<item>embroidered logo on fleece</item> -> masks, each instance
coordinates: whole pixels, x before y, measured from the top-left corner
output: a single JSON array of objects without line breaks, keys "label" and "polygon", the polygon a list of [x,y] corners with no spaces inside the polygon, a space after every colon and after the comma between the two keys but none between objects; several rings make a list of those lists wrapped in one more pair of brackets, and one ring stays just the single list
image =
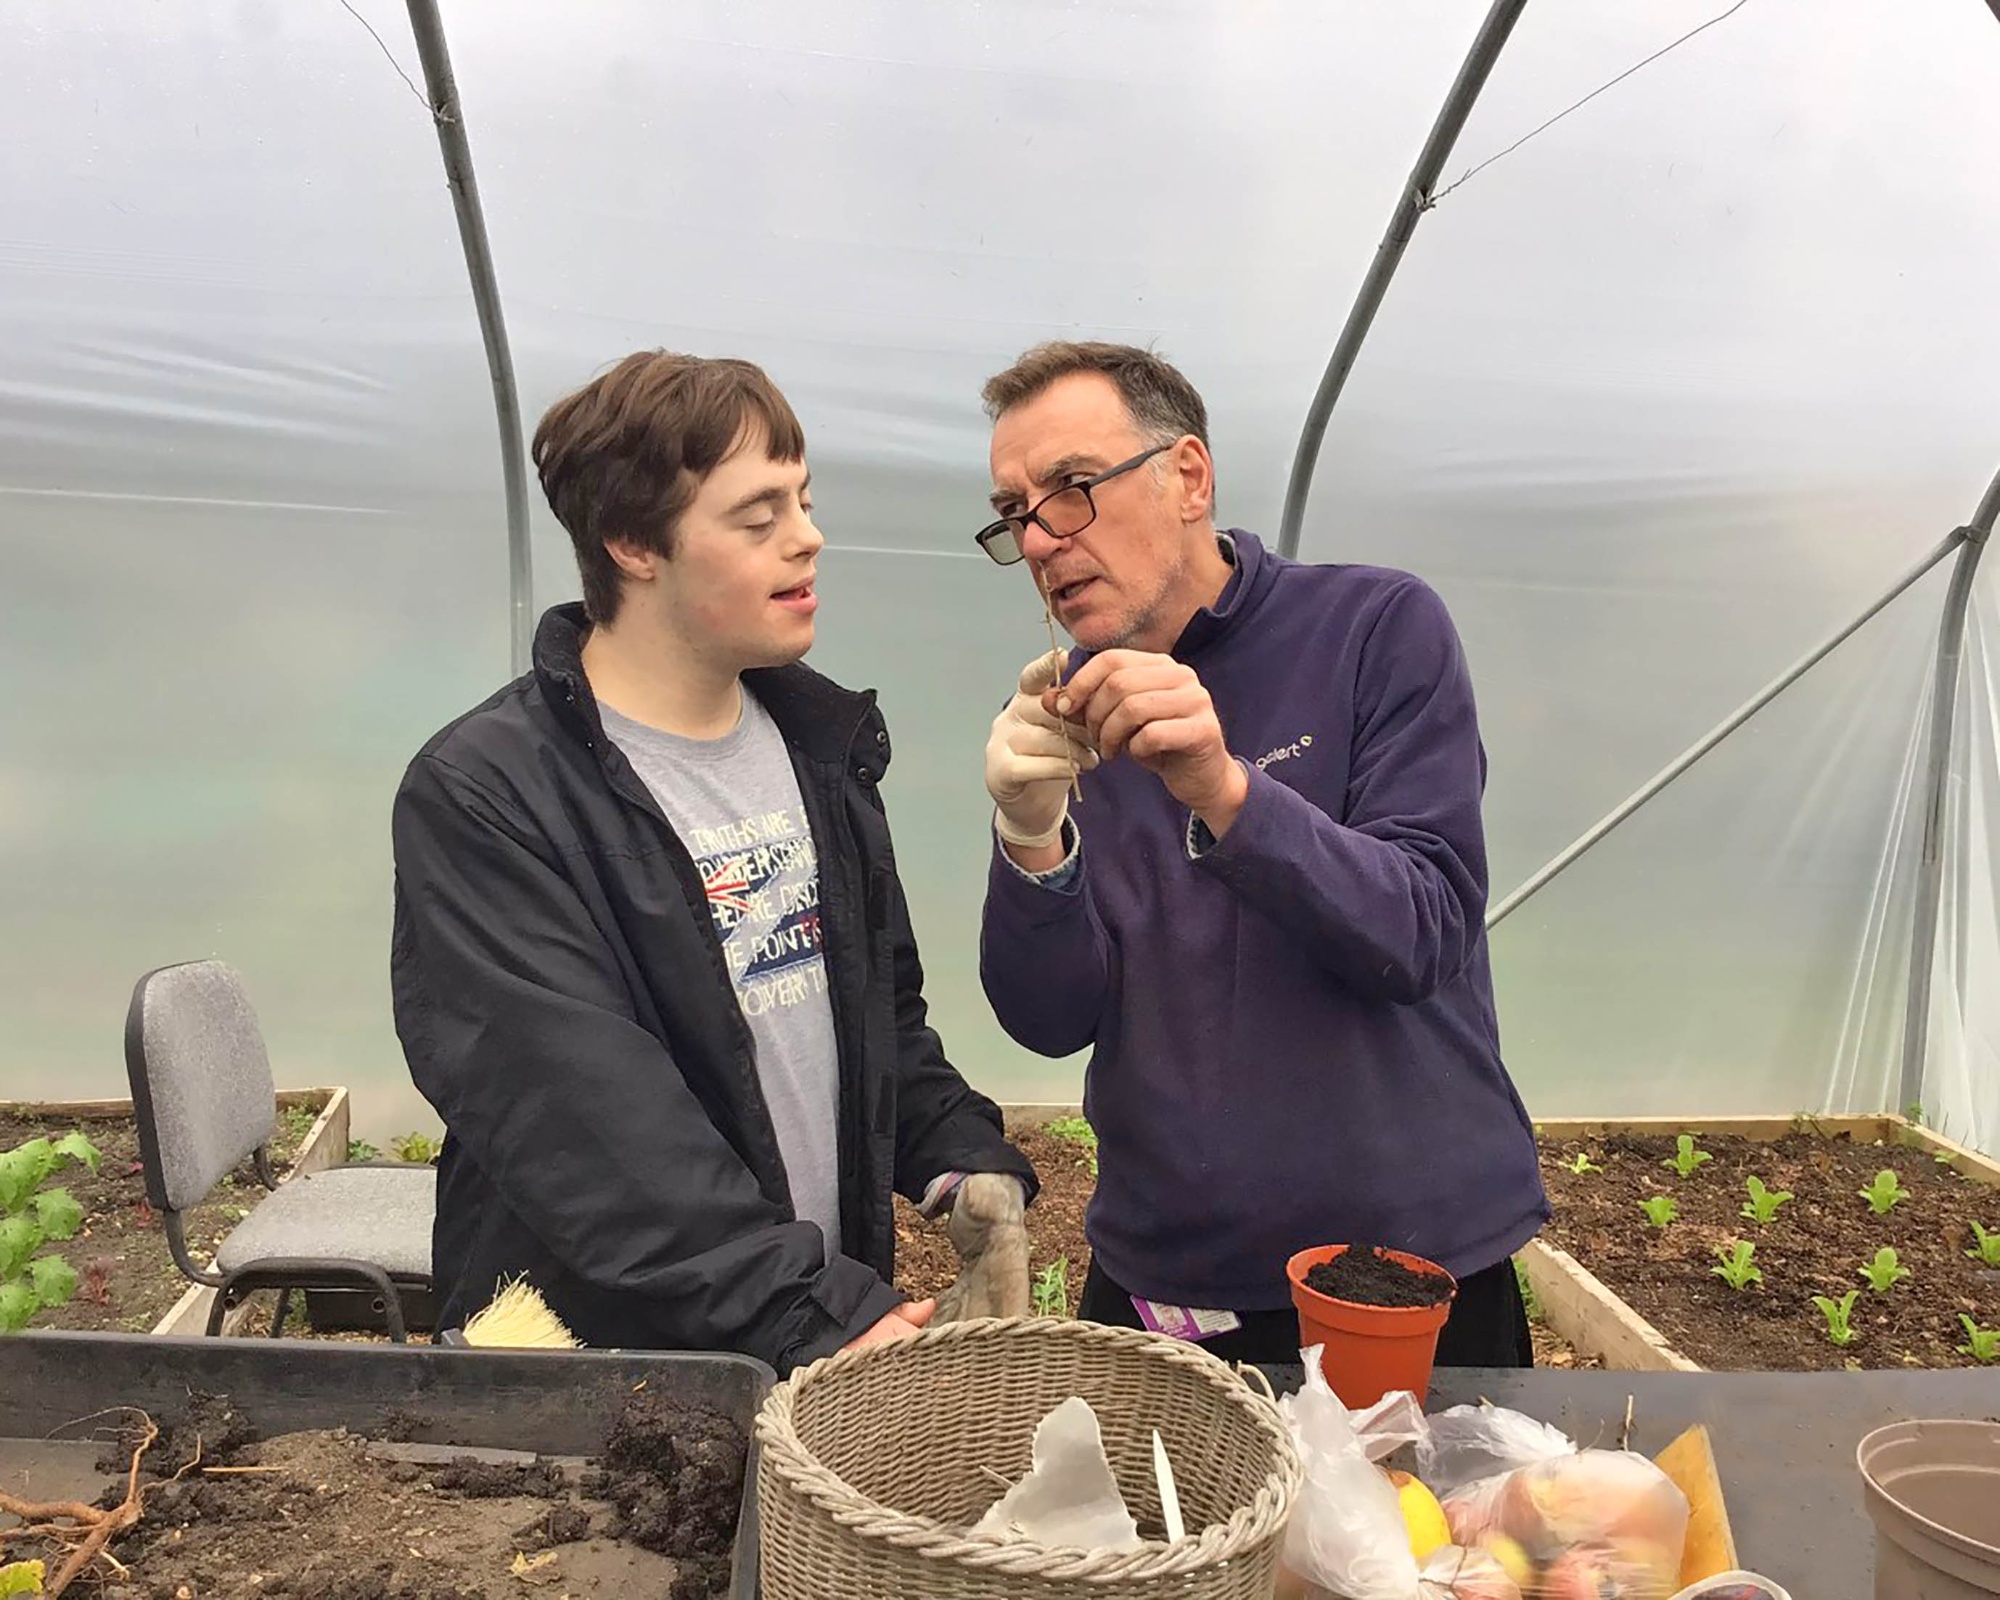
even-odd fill
[{"label": "embroidered logo on fleece", "polygon": [[1279,745],[1257,759],[1254,764],[1261,770],[1276,763],[1299,757],[1314,745],[1314,736],[1307,732],[1291,743]]}]

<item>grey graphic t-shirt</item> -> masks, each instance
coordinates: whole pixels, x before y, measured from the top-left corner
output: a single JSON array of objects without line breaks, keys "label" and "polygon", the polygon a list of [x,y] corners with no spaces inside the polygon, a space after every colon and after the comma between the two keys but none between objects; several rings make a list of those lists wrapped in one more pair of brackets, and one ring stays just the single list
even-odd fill
[{"label": "grey graphic t-shirt", "polygon": [[652,728],[601,704],[605,732],[624,753],[695,860],[739,1000],[753,1036],[758,1074],[773,1120],[798,1217],[821,1226],[830,1256],[840,1250],[837,1118],[839,1093],[836,1042],[823,955],[816,854],[787,748],[769,715],[746,688],[738,727],[719,740],[693,740]]}]

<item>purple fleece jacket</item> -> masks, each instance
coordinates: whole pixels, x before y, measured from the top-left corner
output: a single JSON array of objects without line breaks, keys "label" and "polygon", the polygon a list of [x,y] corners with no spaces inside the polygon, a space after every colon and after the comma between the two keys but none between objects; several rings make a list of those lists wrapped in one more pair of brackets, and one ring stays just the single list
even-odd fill
[{"label": "purple fleece jacket", "polygon": [[1530,1121],[1501,1061],[1483,919],[1488,877],[1480,809],[1486,769],[1467,666],[1443,601],[1416,577],[1387,569],[1291,563],[1233,530],[1236,570],[1216,606],[1195,615],[1171,653],[1198,672],[1251,779],[1246,807],[1218,844],[1148,771],[1123,758],[1085,776],[1072,818],[1080,844],[1066,887],[1033,882],[995,849],[981,933],[981,980],[1001,1024],[1020,1045],[1051,1057],[1091,1048],[1083,1105],[1099,1139],[1101,1176],[1085,1222],[1088,1240],[1107,1274],[1134,1293],[1171,1304],[1263,1311],[1289,1304],[1283,1264],[1294,1251],[1325,1242],[1372,1242],[1416,1252],[1462,1276],[1500,1263],[1548,1219]]}]

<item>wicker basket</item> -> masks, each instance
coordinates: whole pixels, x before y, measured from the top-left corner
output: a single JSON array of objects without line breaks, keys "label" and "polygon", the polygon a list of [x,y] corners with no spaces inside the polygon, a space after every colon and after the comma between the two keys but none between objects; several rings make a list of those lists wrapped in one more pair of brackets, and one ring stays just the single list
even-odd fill
[{"label": "wicker basket", "polygon": [[[1053,1319],[976,1319],[930,1329],[909,1341],[845,1351],[802,1370],[770,1392],[757,1420],[761,1592],[769,1600],[988,1600],[1022,1596],[1101,1600],[1108,1595],[1265,1600],[1273,1593],[1283,1531],[1301,1480],[1287,1428],[1269,1399],[1199,1347],[1145,1332]],[[1131,1552],[1081,1552],[966,1533],[1005,1487],[1030,1469],[1033,1430],[1046,1413],[1074,1394],[1095,1409],[1119,1488],[1148,1542]],[[1164,1542],[1151,1439],[1156,1427],[1167,1445],[1188,1534],[1172,1545]]]}]

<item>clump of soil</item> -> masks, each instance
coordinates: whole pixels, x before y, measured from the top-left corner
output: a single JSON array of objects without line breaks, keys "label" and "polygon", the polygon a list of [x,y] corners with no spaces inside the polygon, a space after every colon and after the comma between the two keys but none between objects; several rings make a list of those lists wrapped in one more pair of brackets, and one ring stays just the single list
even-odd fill
[{"label": "clump of soil", "polygon": [[430,1471],[430,1483],[441,1492],[458,1494],[470,1499],[494,1499],[514,1497],[552,1499],[565,1493],[567,1485],[559,1468],[552,1462],[541,1460],[526,1464],[497,1464],[462,1458]]},{"label": "clump of soil", "polygon": [[1355,1246],[1307,1271],[1305,1285],[1320,1294],[1352,1304],[1391,1308],[1415,1308],[1435,1306],[1449,1300],[1454,1292],[1451,1280],[1443,1274],[1419,1271],[1403,1264],[1375,1246]]},{"label": "clump of soil", "polygon": [[[1555,1214],[1546,1237],[1585,1265],[1690,1359],[1715,1370],[1791,1370],[1971,1366],[1961,1314],[1983,1327],[2000,1326],[2000,1272],[1971,1259],[1973,1220],[2000,1229],[2000,1193],[1949,1168],[1918,1147],[1868,1144],[1800,1132],[1769,1143],[1722,1135],[1698,1137],[1698,1148],[1712,1157],[1683,1179],[1667,1163],[1677,1150],[1672,1136],[1630,1135],[1543,1143],[1541,1164]],[[1713,1274],[1718,1249],[1750,1242],[1763,1281],[1738,1291]],[[1858,1290],[1852,1313],[1855,1342],[1836,1347],[1813,1296],[1837,1300]],[[1794,1197],[1763,1225],[1741,1214],[1751,1176]],[[1911,1275],[1883,1293],[1870,1288],[1860,1269],[1888,1246]],[[1878,1215],[1859,1194],[1885,1168],[1895,1172],[1907,1198]],[[1656,1196],[1671,1197],[1678,1214],[1665,1228],[1649,1225],[1640,1203]]]},{"label": "clump of soil", "polygon": [[543,1548],[576,1542],[588,1538],[591,1531],[591,1517],[582,1507],[574,1504],[564,1504],[552,1507],[517,1533],[517,1540],[526,1548]]},{"label": "clump of soil", "polygon": [[217,1465],[231,1462],[243,1448],[256,1442],[257,1431],[226,1396],[194,1391],[180,1414],[163,1422],[147,1466],[156,1473],[166,1476],[197,1460]]},{"label": "clump of soil", "polygon": [[[175,1416],[154,1420],[135,1410],[106,1414],[123,1418],[95,1466],[99,1472],[125,1474],[135,1451],[145,1442],[149,1426],[155,1435],[143,1459],[147,1476],[166,1480],[185,1470],[192,1471],[203,1465],[218,1466],[233,1462],[243,1447],[255,1442],[258,1434],[227,1397],[191,1390],[186,1406]],[[106,1505],[117,1503],[121,1490],[108,1489]]]},{"label": "clump of soil", "polygon": [[144,1519],[111,1551],[122,1565],[97,1592],[116,1600],[517,1600],[540,1589],[555,1597],[657,1596],[664,1600],[712,1600],[726,1594],[748,1451],[744,1431],[725,1416],[641,1391],[625,1405],[594,1468],[543,1459],[514,1463],[463,1457],[443,1464],[398,1458],[397,1449],[342,1430],[297,1432],[256,1443],[225,1397],[196,1395],[184,1414],[162,1421],[160,1441],[147,1453]]},{"label": "clump of soil", "polygon": [[730,1572],[729,1551],[743,1491],[746,1460],[744,1437],[737,1425],[717,1412],[641,1392],[628,1401],[608,1436],[600,1468],[585,1475],[583,1491],[617,1508],[607,1527],[609,1534],[655,1552],[683,1554],[683,1569],[704,1578],[708,1587],[688,1591],[692,1594],[722,1593]]}]

